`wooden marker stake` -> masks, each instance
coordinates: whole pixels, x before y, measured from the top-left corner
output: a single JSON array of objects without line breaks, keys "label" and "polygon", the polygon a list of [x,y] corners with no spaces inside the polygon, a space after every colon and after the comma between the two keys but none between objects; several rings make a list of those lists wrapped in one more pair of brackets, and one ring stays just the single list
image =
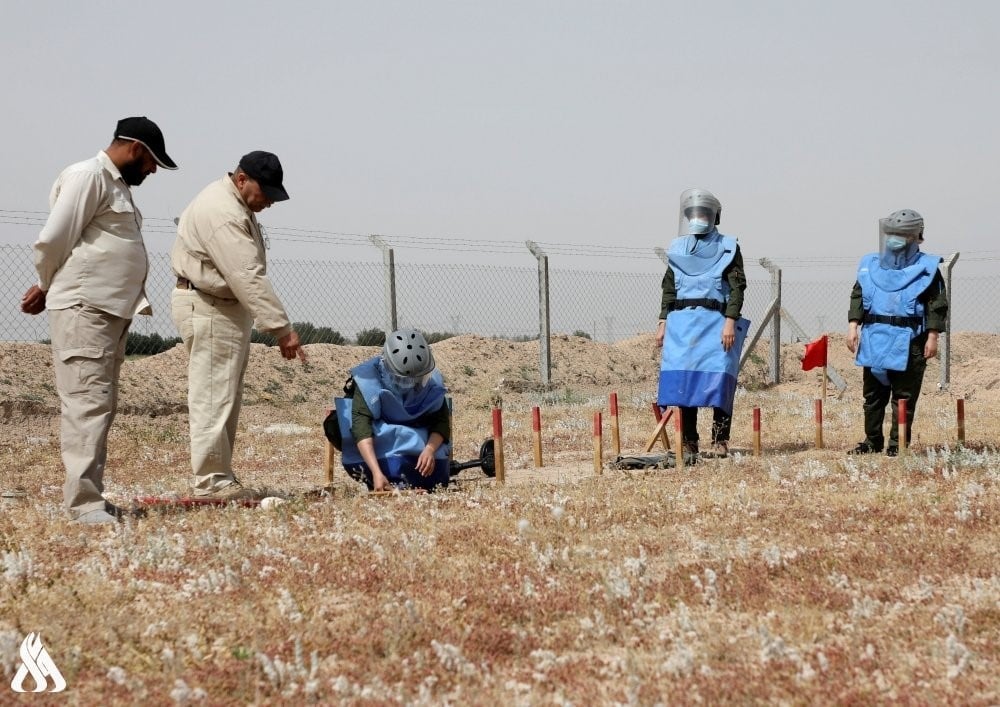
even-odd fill
[{"label": "wooden marker stake", "polygon": [[960,398],[956,400],[957,428],[957,440],[960,445],[964,445],[965,439],[965,415],[964,398]]},{"label": "wooden marker stake", "polygon": [[660,415],[658,406],[654,403],[654,409],[657,414],[658,421],[653,433],[644,448],[644,452],[649,453],[655,445],[658,439],[661,441],[666,452],[670,452],[670,443],[666,431],[666,426],[673,414],[673,407],[664,415]]},{"label": "wooden marker stake", "polygon": [[754,407],[753,412],[753,455],[758,457],[761,456],[761,415],[759,407]]},{"label": "wooden marker stake", "polygon": [[[336,451],[332,443],[326,438],[324,433],[325,443],[324,468],[325,482],[327,486],[331,485],[333,481],[333,473],[335,462],[335,457]],[[324,420],[331,414],[333,408],[327,408]]]},{"label": "wooden marker stake", "polygon": [[817,398],[814,402],[815,436],[815,449],[823,449],[823,401]]},{"label": "wooden marker stake", "polygon": [[618,403],[617,392],[612,392],[610,395],[609,405],[611,418],[611,424],[612,444],[613,452],[616,458],[621,455],[619,422]]},{"label": "wooden marker stake", "polygon": [[543,468],[543,462],[541,436],[541,427],[540,408],[536,406],[532,408],[532,434],[534,458],[534,463],[536,468]]},{"label": "wooden marker stake", "polygon": [[502,412],[500,408],[493,408],[492,413],[495,462],[495,477],[501,485],[505,484],[505,473],[503,447],[503,437]]},{"label": "wooden marker stake", "polygon": [[671,410],[675,417],[675,429],[676,433],[675,446],[675,468],[679,471],[683,471],[685,466],[684,455],[684,448],[682,432],[682,413],[680,408],[676,407]]},{"label": "wooden marker stake", "polygon": [[652,410],[657,423],[654,434],[645,447],[645,452],[650,452],[658,439],[662,442],[665,452],[669,452],[671,448],[669,437],[665,427],[672,414],[672,408],[666,414],[666,420],[658,404],[654,401],[652,404]]},{"label": "wooden marker stake", "polygon": [[907,439],[908,420],[907,419],[907,406],[906,408],[907,399],[900,399],[897,403],[897,414],[899,442],[899,456],[905,454],[908,448]]},{"label": "wooden marker stake", "polygon": [[600,411],[595,411],[593,421],[594,466],[595,474],[600,475],[602,471],[603,463],[602,430],[602,415]]}]

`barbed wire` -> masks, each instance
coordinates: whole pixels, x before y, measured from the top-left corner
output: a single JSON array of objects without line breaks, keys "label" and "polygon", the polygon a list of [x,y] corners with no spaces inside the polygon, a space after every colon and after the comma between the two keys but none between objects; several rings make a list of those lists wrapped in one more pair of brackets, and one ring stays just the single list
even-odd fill
[{"label": "barbed wire", "polygon": [[[437,251],[524,255],[526,250],[525,241],[448,236],[426,236],[407,234],[364,234],[323,229],[267,225],[266,229],[269,239],[273,241],[334,246],[373,246],[372,236],[379,238],[394,248]],[[648,260],[658,254],[654,247],[585,244],[554,241],[536,241],[538,245],[547,256]],[[770,260],[783,268],[806,268],[835,265],[856,265],[857,256],[802,256],[786,255]],[[48,216],[47,211],[0,209],[0,225],[43,227]],[[159,235],[173,235],[176,229],[174,219],[162,217],[143,217],[143,233]],[[991,262],[1000,260],[1000,250],[985,249],[962,252],[962,260],[966,262]],[[745,262],[753,264],[758,261],[744,251]]]}]

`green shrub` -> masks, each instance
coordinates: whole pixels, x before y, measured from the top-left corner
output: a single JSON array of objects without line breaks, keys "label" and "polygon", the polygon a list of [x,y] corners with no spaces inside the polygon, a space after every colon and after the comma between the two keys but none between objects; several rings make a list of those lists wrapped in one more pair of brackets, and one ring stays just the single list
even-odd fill
[{"label": "green shrub", "polygon": [[365,329],[357,333],[356,340],[356,344],[360,346],[384,346],[386,334],[381,328],[373,327],[374,328]]}]

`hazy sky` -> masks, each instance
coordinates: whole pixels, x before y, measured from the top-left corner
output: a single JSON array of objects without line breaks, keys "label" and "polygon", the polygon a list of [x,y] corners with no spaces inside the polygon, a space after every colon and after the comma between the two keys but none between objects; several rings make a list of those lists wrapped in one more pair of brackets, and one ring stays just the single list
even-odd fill
[{"label": "hazy sky", "polygon": [[[915,208],[927,218],[926,251],[963,251],[963,261],[1000,256],[995,216],[1000,158],[1000,3],[991,1],[657,2],[598,1],[364,2],[90,2],[5,2],[0,23],[6,95],[0,118],[5,169],[0,210],[45,211],[51,182],[63,167],[105,148],[118,118],[143,113],[159,123],[180,172],[157,172],[136,192],[146,219],[174,217],[206,183],[222,175],[247,151],[266,148],[281,156],[291,199],[261,215],[266,225],[351,233],[441,237],[476,241],[532,241],[652,250],[676,235],[678,194],[688,186],[712,189],[723,200],[723,231],[737,235],[747,256],[857,258],[875,243],[878,218],[897,208]],[[279,243],[273,251],[290,257],[355,258],[356,249]],[[441,258],[532,265],[530,255],[458,253],[451,247]],[[0,242],[31,242],[38,229],[0,224]],[[585,267],[625,271],[637,264],[591,257]],[[152,250],[168,249],[172,238],[164,233],[146,236]],[[403,256],[414,259],[435,255],[426,250]]]}]

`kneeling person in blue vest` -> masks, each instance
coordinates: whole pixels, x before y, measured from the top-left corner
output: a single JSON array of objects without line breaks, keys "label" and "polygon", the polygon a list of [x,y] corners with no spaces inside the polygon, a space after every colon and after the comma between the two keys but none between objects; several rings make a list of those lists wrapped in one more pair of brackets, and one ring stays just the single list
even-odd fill
[{"label": "kneeling person in blue vest", "polygon": [[662,282],[661,309],[655,344],[663,347],[657,401],[659,407],[679,406],[682,417],[682,436],[684,451],[689,463],[698,457],[697,408],[713,407],[712,450],[716,457],[727,457],[740,354],[750,323],[741,316],[746,280],[742,256],[736,238],[719,233],[717,227],[721,222],[721,203],[709,190],[689,189],[681,194],[680,229],[668,252],[668,266]]},{"label": "kneeling person in blue vest", "polygon": [[433,489],[446,486],[450,478],[449,458],[450,418],[442,376],[436,368],[432,352],[423,335],[414,329],[401,329],[388,336],[381,354],[351,369],[351,377],[345,387],[345,398],[336,398],[336,408],[324,423],[325,434],[334,446],[341,451],[344,468],[351,477],[375,491],[411,488]]},{"label": "kneeling person in blue vest", "polygon": [[[924,221],[921,215],[911,209],[902,209],[880,220],[881,252],[866,255],[861,260],[850,300],[847,346],[856,356],[856,364],[863,367],[863,384],[865,439],[848,453],[855,454],[885,452],[889,457],[898,454],[898,401],[904,398],[907,412],[906,443],[910,441],[912,426],[927,361],[938,354],[938,334],[946,330],[949,303],[943,278],[938,268],[942,258],[921,252],[919,244],[923,241]],[[888,445],[885,445],[883,426],[886,406],[891,398],[892,419]]]}]

